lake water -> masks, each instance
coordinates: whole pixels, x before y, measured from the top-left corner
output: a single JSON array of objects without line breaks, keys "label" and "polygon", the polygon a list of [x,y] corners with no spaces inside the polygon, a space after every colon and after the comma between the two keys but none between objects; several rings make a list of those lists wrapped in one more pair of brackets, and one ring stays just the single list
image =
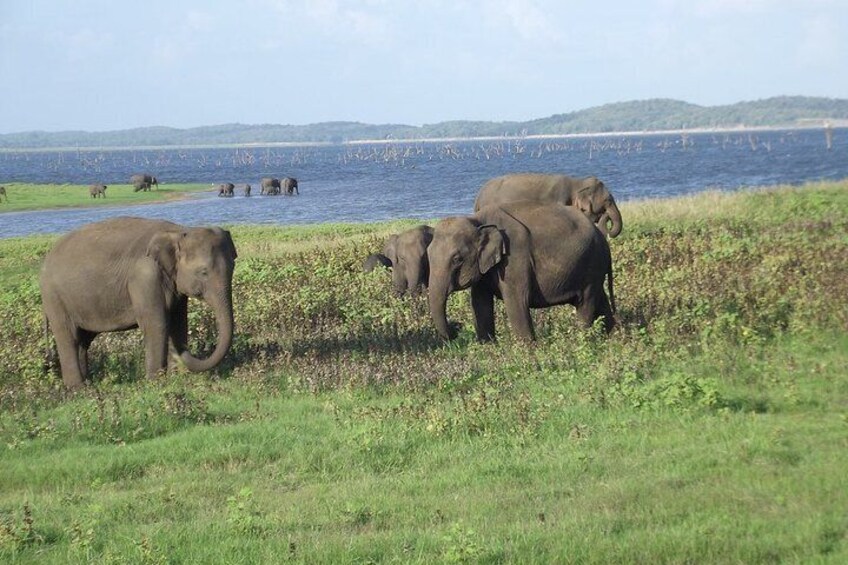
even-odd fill
[{"label": "lake water", "polygon": [[[186,225],[301,224],[328,222],[365,222],[404,218],[429,219],[471,212],[477,191],[487,179],[511,172],[548,172],[582,176],[595,175],[603,180],[619,202],[687,194],[709,189],[736,190],[757,186],[848,178],[848,129],[833,129],[832,147],[828,150],[823,129],[748,132],[597,136],[593,137],[445,142],[403,142],[317,146],[190,149],[0,152],[0,178],[1,182],[127,184],[130,174],[149,171],[163,182],[249,183],[255,188],[253,197],[218,198],[214,192],[202,193],[185,201],[141,206],[0,213],[0,237],[67,231],[86,223],[120,215],[166,219]],[[259,197],[259,178],[291,176],[299,179],[300,197]]]}]

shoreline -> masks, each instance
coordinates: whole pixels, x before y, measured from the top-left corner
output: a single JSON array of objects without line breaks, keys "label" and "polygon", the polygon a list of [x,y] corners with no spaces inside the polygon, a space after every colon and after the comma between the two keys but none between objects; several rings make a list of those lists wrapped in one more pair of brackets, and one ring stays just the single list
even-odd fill
[{"label": "shoreline", "polygon": [[607,137],[714,134],[729,133],[745,133],[783,131],[804,131],[848,128],[848,121],[836,120],[829,123],[779,126],[723,126],[711,128],[692,128],[661,130],[643,130],[557,134],[539,134],[465,137],[411,138],[366,139],[337,142],[319,141],[203,144],[148,145],[128,146],[69,146],[47,147],[0,147],[0,154],[11,153],[118,151],[145,151],[195,149],[238,149],[352,146],[375,144],[453,143],[462,142],[567,139],[575,139]]}]

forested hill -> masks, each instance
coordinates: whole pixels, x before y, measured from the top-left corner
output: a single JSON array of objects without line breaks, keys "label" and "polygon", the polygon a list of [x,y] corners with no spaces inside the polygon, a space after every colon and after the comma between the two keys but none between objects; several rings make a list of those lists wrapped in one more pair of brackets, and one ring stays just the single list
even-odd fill
[{"label": "forested hill", "polygon": [[451,121],[416,126],[397,124],[374,125],[355,122],[328,122],[305,125],[254,125],[230,124],[181,129],[166,127],[151,127],[105,132],[70,131],[56,132],[35,131],[0,135],[0,148],[156,146],[247,144],[261,144],[281,142],[337,142],[380,139],[413,139],[556,134],[599,133],[625,131],[649,131],[706,128],[822,126],[825,122],[848,123],[848,100],[798,96],[772,98],[721,106],[701,106],[676,100],[660,99],[615,103],[523,122]]}]

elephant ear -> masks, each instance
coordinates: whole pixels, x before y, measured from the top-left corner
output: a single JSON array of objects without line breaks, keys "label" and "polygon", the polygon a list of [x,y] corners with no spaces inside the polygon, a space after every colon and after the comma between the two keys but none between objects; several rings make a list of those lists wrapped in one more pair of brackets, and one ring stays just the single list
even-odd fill
[{"label": "elephant ear", "polygon": [[503,235],[499,228],[495,225],[483,225],[478,228],[479,240],[478,268],[481,274],[485,274],[487,272],[501,261],[505,252],[505,245]]},{"label": "elephant ear", "polygon": [[164,232],[160,232],[155,235],[149,243],[146,252],[146,256],[151,257],[160,267],[165,272],[171,274],[175,273],[180,242],[188,233]]},{"label": "elephant ear", "polygon": [[397,264],[398,261],[397,256],[397,247],[398,235],[391,235],[387,241],[384,247],[384,254],[391,262],[393,266]]}]

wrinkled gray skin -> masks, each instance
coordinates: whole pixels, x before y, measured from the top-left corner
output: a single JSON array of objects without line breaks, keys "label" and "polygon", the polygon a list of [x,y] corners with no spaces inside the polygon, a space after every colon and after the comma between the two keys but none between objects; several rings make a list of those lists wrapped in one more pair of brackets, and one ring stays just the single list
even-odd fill
[{"label": "wrinkled gray skin", "polygon": [[261,195],[279,195],[281,192],[281,187],[280,180],[275,178],[261,178]]},{"label": "wrinkled gray skin", "polygon": [[223,183],[218,185],[218,197],[233,197],[234,195],[235,185],[232,183]]},{"label": "wrinkled gray skin", "polygon": [[245,197],[250,197],[251,195],[251,191],[252,189],[250,184],[245,184],[243,187],[243,193]]},{"label": "wrinkled gray skin", "polygon": [[389,268],[393,267],[391,262],[385,255],[377,253],[379,254],[371,254],[364,259],[363,264],[363,273],[369,273],[379,267]]},{"label": "wrinkled gray skin", "polygon": [[[190,228],[164,221],[125,217],[89,224],[64,236],[45,257],[40,277],[43,308],[46,320],[55,337],[63,379],[69,389],[80,388],[87,374],[87,353],[92,340],[100,333],[142,328],[144,336],[146,375],[151,378],[167,368],[169,343],[190,371],[207,371],[219,364],[230,348],[233,332],[232,280],[236,251],[229,232],[218,228]],[[205,359],[196,358],[188,350],[188,297],[201,298],[210,305],[216,316],[218,341],[213,352]]]},{"label": "wrinkled gray skin", "polygon": [[3,186],[0,186],[0,201],[3,201],[3,198],[1,197],[5,197],[7,202],[8,200],[8,196],[6,190],[7,189]]},{"label": "wrinkled gray skin", "polygon": [[143,191],[149,191],[154,184],[158,188],[158,181],[156,177],[148,174],[136,174],[131,176],[130,182],[134,187],[134,192]]},{"label": "wrinkled gray skin", "polygon": [[427,250],[433,238],[433,228],[426,225],[421,225],[395,235],[390,236],[383,249],[383,254],[392,265],[393,289],[396,295],[402,295],[407,292],[416,297],[428,284],[430,271]]},{"label": "wrinkled gray skin", "polygon": [[297,179],[289,177],[285,177],[281,182],[281,189],[283,193],[290,196],[295,194],[299,194],[298,183]]},{"label": "wrinkled gray skin", "polygon": [[[604,317],[607,331],[613,327],[614,300],[611,256],[606,238],[587,217],[574,208],[558,204],[540,204],[527,201],[486,207],[472,216],[447,218],[435,226],[433,240],[428,249],[430,265],[429,302],[431,316],[440,335],[446,339],[453,339],[456,333],[447,321],[446,302],[451,293],[470,287],[476,334],[479,341],[492,341],[495,336],[494,298],[502,299],[512,331],[524,340],[535,340],[535,333],[529,309],[572,303],[586,326],[599,317]],[[604,291],[604,276],[608,276],[609,301]]]},{"label": "wrinkled gray skin", "polygon": [[474,209],[475,213],[485,206],[527,200],[545,203],[559,203],[577,208],[585,214],[605,233],[610,237],[616,237],[621,232],[623,225],[621,215],[613,197],[609,192],[602,181],[594,177],[578,179],[562,175],[525,173],[502,176],[492,179],[483,185],[476,198]]},{"label": "wrinkled gray skin", "polygon": [[102,184],[93,184],[89,186],[89,191],[91,198],[104,197],[105,199],[107,186]]}]

